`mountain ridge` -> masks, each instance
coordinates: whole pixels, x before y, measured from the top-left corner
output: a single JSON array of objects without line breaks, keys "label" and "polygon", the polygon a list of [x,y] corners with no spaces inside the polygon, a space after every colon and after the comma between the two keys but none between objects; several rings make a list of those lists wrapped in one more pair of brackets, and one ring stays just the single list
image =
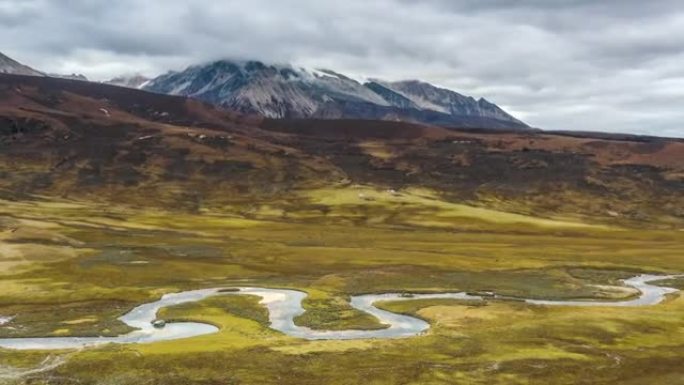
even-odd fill
[{"label": "mountain ridge", "polygon": [[36,76],[46,76],[45,74],[21,63],[15,60],[0,52],[0,73],[7,74],[19,75]]},{"label": "mountain ridge", "polygon": [[447,126],[530,129],[525,123],[515,118],[499,107],[483,98],[477,100],[448,89],[437,87],[424,81],[414,80],[390,82],[377,79],[361,82],[332,70],[324,69],[307,69],[286,64],[268,64],[258,61],[241,61],[219,60],[210,63],[190,66],[182,71],[171,71],[147,82],[142,88],[154,92],[191,97],[246,113],[256,113],[269,118],[301,118],[402,120],[411,122]]},{"label": "mountain ridge", "polygon": [[[359,81],[335,71],[327,69],[307,69],[286,64],[265,64],[259,61],[249,60],[237,61],[220,60],[208,63],[190,66],[182,71],[172,71],[151,79],[138,74],[117,77],[102,83],[172,95],[189,97],[247,114],[256,114],[269,118],[299,119],[303,118],[324,119],[358,119],[400,121],[449,127],[464,127],[497,129],[534,130],[523,122],[515,118],[495,104],[483,98],[477,99],[418,80],[386,81],[379,79]],[[88,81],[83,75],[46,74],[18,62],[0,52],[0,73],[18,75],[59,77]]]}]

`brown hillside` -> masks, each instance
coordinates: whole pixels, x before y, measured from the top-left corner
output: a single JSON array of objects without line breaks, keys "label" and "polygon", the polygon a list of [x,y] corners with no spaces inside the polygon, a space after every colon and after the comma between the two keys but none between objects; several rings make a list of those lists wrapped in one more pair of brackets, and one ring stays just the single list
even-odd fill
[{"label": "brown hillside", "polygon": [[[539,215],[568,214],[663,225],[684,222],[684,142],[680,140],[631,136],[528,132],[524,133],[450,129],[397,122],[338,120],[270,120],[229,112],[194,100],[99,84],[61,79],[0,75],[0,186],[6,196],[40,194],[114,201],[135,205],[157,205],[169,208],[197,210],[204,207],[278,199],[287,203],[294,191],[331,185],[364,184],[397,189],[416,186],[432,189],[449,200]],[[287,204],[306,204],[292,201]]]}]

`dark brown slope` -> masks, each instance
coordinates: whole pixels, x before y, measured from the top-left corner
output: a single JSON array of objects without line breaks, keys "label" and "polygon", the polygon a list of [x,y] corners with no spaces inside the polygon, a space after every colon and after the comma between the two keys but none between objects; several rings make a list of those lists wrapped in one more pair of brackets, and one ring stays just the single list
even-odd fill
[{"label": "dark brown slope", "polygon": [[439,128],[371,121],[266,121],[260,127],[276,132],[286,132],[291,135],[286,141],[279,137],[276,143],[297,148],[304,152],[325,158],[343,170],[355,182],[380,184],[399,188],[409,185],[418,185],[433,188],[455,201],[470,201],[508,210],[538,213],[560,213],[629,218],[637,221],[658,221],[665,217],[679,224],[684,217],[684,140],[647,137],[612,135],[610,139],[540,133],[493,132],[485,129],[444,130]]},{"label": "dark brown slope", "polygon": [[40,193],[177,209],[197,209],[208,206],[249,205],[262,200],[305,207],[308,203],[293,199],[297,190],[334,184],[361,183],[400,189],[409,186],[424,186],[438,191],[450,200],[543,215],[552,213],[575,214],[628,221],[679,226],[684,220],[684,141],[658,138],[574,136],[544,133],[495,132],[474,129],[456,130],[406,123],[351,120],[266,120],[225,111],[197,101],[100,84],[58,79],[0,75],[0,186],[6,196]]},{"label": "dark brown slope", "polygon": [[[206,124],[211,123],[219,126],[241,120],[242,116],[225,110],[219,110],[210,105],[191,99],[166,95],[160,95],[128,88],[107,85],[98,83],[51,77],[40,77],[0,74],[0,91],[5,102],[1,107],[14,107],[27,110],[27,106],[22,104],[31,101],[38,104],[42,110],[57,107],[66,110],[71,110],[85,114],[92,112],[87,108],[94,107],[96,103],[98,108],[109,106],[147,120],[178,124]],[[78,101],[72,100],[75,95],[91,99],[85,105],[79,106]],[[12,97],[24,98],[23,102]],[[75,104],[68,104],[71,100]]]},{"label": "dark brown slope", "polygon": [[138,204],[196,208],[200,201],[235,201],[252,196],[265,196],[292,188],[294,182],[321,181],[335,177],[335,171],[322,166],[320,161],[297,151],[270,143],[273,133],[262,134],[255,124],[261,119],[224,111],[191,99],[154,94],[120,87],[61,79],[12,76],[0,76],[0,159],[1,187],[9,194],[36,193],[119,201]]}]

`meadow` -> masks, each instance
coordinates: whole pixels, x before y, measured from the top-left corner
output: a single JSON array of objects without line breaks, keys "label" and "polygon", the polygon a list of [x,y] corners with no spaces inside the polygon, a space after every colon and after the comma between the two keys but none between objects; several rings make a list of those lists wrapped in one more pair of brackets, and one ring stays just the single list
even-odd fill
[{"label": "meadow", "polygon": [[[409,189],[396,192],[364,185],[298,190],[279,199],[205,208],[197,212],[36,196],[0,201],[0,316],[15,317],[0,329],[0,337],[117,335],[128,331],[128,327],[115,319],[135,306],[181,290],[218,287],[251,286],[292,288],[307,291],[306,312],[296,323],[318,329],[383,328],[374,318],[348,306],[349,295],[380,292],[492,291],[507,296],[546,299],[597,298],[629,298],[635,292],[612,287],[621,279],[640,273],[683,273],[684,230],[629,227],[579,216],[543,217],[451,203],[428,189]],[[267,313],[255,297],[218,297],[161,310],[160,318],[204,321],[221,327],[218,334],[145,345],[114,345],[76,351],[0,351],[0,384],[523,384],[684,384],[684,299],[676,293],[657,306],[634,308],[559,308],[529,305],[515,300],[486,300],[469,304],[454,300],[419,300],[381,304],[385,309],[419,316],[433,326],[424,336],[392,340],[304,341],[269,330]]]}]

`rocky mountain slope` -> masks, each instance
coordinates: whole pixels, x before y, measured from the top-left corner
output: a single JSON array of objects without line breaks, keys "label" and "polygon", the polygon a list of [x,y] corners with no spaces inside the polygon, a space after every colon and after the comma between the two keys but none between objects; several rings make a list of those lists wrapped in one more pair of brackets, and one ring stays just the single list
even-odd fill
[{"label": "rocky mountain slope", "polygon": [[368,119],[405,121],[448,126],[520,129],[530,129],[526,125],[495,105],[483,99],[478,100],[421,81],[385,82],[378,79],[362,83],[331,70],[309,70],[288,65],[270,65],[255,61],[238,62],[223,60],[204,65],[192,66],[181,72],[171,72],[156,78],[145,84],[143,88],[154,92],[191,97],[246,113],[256,113],[269,118],[283,118]]},{"label": "rocky mountain slope", "polygon": [[159,206],[175,210],[199,210],[205,207],[235,207],[244,211],[260,202],[305,216],[326,214],[301,197],[304,191],[332,186],[372,186],[380,190],[429,189],[449,201],[541,216],[581,216],[600,221],[621,221],[628,225],[684,226],[684,144],[682,140],[616,135],[566,135],[538,132],[495,132],[485,129],[453,129],[401,122],[358,120],[281,120],[233,113],[196,100],[95,83],[44,77],[0,75],[0,197],[37,194],[118,202],[130,205]]},{"label": "rocky mountain slope", "polygon": [[45,76],[44,74],[18,62],[14,60],[0,52],[0,73],[5,74],[25,75],[32,76]]}]

